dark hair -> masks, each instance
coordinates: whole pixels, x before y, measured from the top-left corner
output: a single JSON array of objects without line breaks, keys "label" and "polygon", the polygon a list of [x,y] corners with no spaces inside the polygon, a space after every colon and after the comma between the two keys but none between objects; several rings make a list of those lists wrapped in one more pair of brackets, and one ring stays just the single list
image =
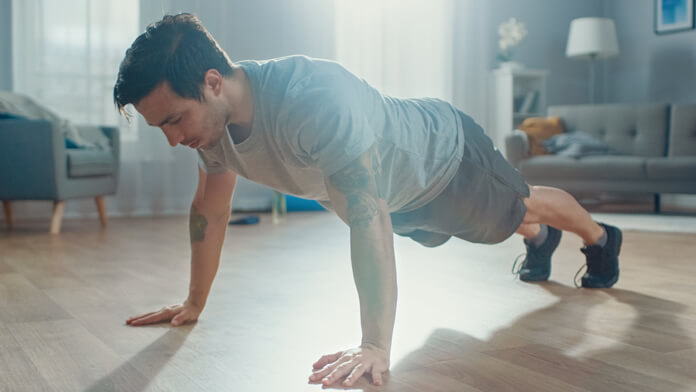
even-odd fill
[{"label": "dark hair", "polygon": [[127,115],[124,111],[124,106],[128,104],[136,104],[162,82],[168,82],[175,93],[184,98],[192,98],[202,101],[201,87],[204,82],[204,74],[211,69],[216,69],[224,76],[233,74],[232,63],[226,54],[196,16],[186,13],[175,15],[165,15],[162,20],[148,26],[145,32],[140,35],[126,52],[120,67],[114,90],[114,102],[119,111]]}]

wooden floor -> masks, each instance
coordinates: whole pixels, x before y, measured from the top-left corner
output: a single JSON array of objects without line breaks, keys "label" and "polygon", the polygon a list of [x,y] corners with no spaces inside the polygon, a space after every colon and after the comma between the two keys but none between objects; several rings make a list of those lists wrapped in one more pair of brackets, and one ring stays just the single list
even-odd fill
[{"label": "wooden floor", "polygon": [[[188,218],[111,219],[109,228],[103,231],[96,220],[65,220],[60,236],[46,234],[46,222],[19,222],[11,234],[0,229],[0,391],[320,391],[322,386],[307,383],[312,364],[320,355],[355,346],[360,340],[357,297],[350,272],[348,231],[337,218],[327,213],[290,214],[282,224],[273,225],[265,214],[260,225],[229,228],[219,273],[207,306],[198,323],[172,329],[168,324],[133,328],[123,322],[130,316],[182,301],[187,293],[189,260]],[[696,234],[626,232],[621,260],[622,276],[614,290],[576,290],[571,279],[584,260],[579,239],[566,234],[556,254],[551,281],[545,284],[526,284],[515,280],[509,272],[513,260],[523,249],[519,237],[494,246],[473,245],[457,239],[431,250],[402,238],[396,238],[399,298],[390,375],[384,387],[374,388],[363,378],[356,389],[394,391],[696,391]]]}]

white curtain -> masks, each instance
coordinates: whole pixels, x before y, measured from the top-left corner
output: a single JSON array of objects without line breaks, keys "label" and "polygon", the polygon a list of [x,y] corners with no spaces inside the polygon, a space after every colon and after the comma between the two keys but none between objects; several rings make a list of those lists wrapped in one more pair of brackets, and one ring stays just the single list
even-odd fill
[{"label": "white curtain", "polygon": [[[197,181],[195,151],[182,147],[170,148],[159,129],[149,127],[137,114],[134,128],[126,125],[113,108],[112,91],[120,61],[129,45],[145,27],[165,14],[186,11],[197,14],[234,60],[271,58],[295,53],[335,59],[385,93],[402,97],[432,96],[448,100],[478,120],[485,119],[485,80],[488,52],[485,36],[488,5],[469,0],[260,0],[253,2],[238,0],[166,0],[150,1],[130,0],[116,1],[84,0],[14,0],[13,5],[13,83],[17,91],[26,93],[77,123],[119,125],[122,136],[121,174],[117,196],[107,197],[107,209],[110,216],[177,214],[187,214]],[[262,208],[270,205],[270,192],[265,188],[240,179],[233,204],[234,208]],[[17,204],[17,217],[31,216],[50,217],[51,203],[27,202]],[[96,216],[93,200],[74,200],[66,203],[66,216]]]},{"label": "white curtain", "polygon": [[336,0],[336,57],[339,62],[386,94],[399,97],[411,97],[426,96],[435,97],[451,101],[453,94],[453,19],[454,0]]},{"label": "white curtain", "polygon": [[[12,5],[13,15],[13,83],[15,91],[28,95],[74,123],[118,126],[121,134],[121,161],[118,194],[106,198],[109,216],[180,214],[188,211],[197,180],[195,152],[181,147],[171,148],[159,130],[148,126],[138,114],[130,126],[114,107],[112,93],[120,62],[131,43],[151,21],[159,19],[162,14],[142,15],[143,4],[138,0],[103,1],[99,0],[15,0]],[[17,204],[17,218],[49,216],[51,208],[50,202],[23,202]],[[65,217],[86,216],[97,216],[93,200],[67,200]]]}]

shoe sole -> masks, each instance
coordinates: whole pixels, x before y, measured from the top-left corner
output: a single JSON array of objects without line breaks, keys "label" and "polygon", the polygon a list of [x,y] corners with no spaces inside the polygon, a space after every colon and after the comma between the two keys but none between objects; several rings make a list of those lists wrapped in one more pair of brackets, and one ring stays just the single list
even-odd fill
[{"label": "shoe sole", "polygon": [[582,283],[582,287],[584,288],[597,289],[606,288],[610,288],[617,282],[619,277],[619,273],[617,273],[611,280],[604,284],[591,285],[584,282]]},{"label": "shoe sole", "polygon": [[550,278],[551,268],[549,268],[549,272],[547,274],[543,275],[533,276],[535,275],[526,275],[524,276],[520,274],[518,278],[522,281],[529,282],[535,282],[546,281]]}]

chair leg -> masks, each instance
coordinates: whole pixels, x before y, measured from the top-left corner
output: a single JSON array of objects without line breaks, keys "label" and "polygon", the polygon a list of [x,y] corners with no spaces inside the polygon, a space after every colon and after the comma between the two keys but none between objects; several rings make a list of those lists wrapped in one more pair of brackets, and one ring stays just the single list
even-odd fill
[{"label": "chair leg", "polygon": [[3,200],[3,204],[4,214],[6,220],[6,224],[9,230],[12,230],[14,225],[13,217],[12,212],[12,208],[11,201],[7,200]]},{"label": "chair leg", "polygon": [[100,221],[103,228],[107,227],[107,219],[106,208],[104,198],[104,196],[96,196],[95,199],[99,215]]},{"label": "chair leg", "polygon": [[654,211],[657,215],[658,214],[661,212],[661,201],[660,194],[654,194]]},{"label": "chair leg", "polygon": [[53,214],[50,229],[50,234],[59,234],[60,232],[62,221],[65,201],[59,200],[58,201],[54,201]]}]

